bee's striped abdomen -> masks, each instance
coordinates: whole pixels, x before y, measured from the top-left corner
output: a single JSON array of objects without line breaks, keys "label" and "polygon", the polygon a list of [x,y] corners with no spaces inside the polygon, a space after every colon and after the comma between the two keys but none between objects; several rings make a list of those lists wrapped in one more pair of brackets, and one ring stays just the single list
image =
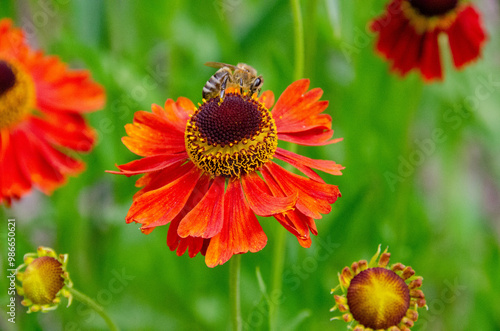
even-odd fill
[{"label": "bee's striped abdomen", "polygon": [[219,93],[223,90],[222,86],[221,86],[223,81],[227,79],[228,73],[227,71],[223,69],[219,69],[213,76],[212,75],[203,88],[202,94],[204,99],[208,100],[212,98],[217,97]]}]

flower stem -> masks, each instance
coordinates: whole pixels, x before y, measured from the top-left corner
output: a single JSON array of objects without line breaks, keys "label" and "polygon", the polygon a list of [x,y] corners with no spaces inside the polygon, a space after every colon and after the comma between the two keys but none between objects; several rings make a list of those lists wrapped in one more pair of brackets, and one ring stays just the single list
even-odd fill
[{"label": "flower stem", "polygon": [[230,276],[229,280],[230,284],[230,298],[231,316],[233,328],[233,331],[241,331],[242,329],[241,307],[240,296],[240,279],[241,259],[241,255],[236,253],[230,260]]},{"label": "flower stem", "polygon": [[294,32],[295,54],[295,60],[294,80],[297,80],[303,78],[304,68],[304,31],[302,15],[300,7],[300,0],[290,0],[293,15],[294,25]]},{"label": "flower stem", "polygon": [[286,231],[283,229],[279,229],[282,231],[278,231],[276,235],[273,255],[272,282],[272,289],[269,302],[269,329],[272,331],[277,330],[276,325],[276,321],[279,305],[279,300],[272,300],[275,298],[281,298],[282,290],[282,281],[284,265],[285,256],[286,240]]},{"label": "flower stem", "polygon": [[111,331],[119,331],[118,327],[114,323],[109,316],[105,311],[102,306],[99,305],[93,300],[89,297],[84,294],[73,288],[68,288],[69,292],[73,295],[73,298],[83,303],[94,310],[95,311],[103,318]]}]

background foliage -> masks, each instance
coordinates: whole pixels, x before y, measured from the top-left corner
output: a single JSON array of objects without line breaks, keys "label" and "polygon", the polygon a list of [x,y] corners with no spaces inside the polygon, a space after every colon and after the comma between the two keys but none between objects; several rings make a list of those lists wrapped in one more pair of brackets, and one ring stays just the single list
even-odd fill
[{"label": "background foliage", "polygon": [[[337,137],[345,137],[341,143],[319,148],[300,148],[300,153],[316,158],[332,159],[346,166],[343,177],[323,175],[327,182],[339,185],[343,196],[333,205],[333,212],[317,222],[319,233],[310,249],[302,249],[292,235],[287,235],[287,248],[282,292],[273,295],[281,304],[277,321],[282,330],[346,330],[344,322],[329,322],[334,301],[329,290],[338,284],[337,272],[354,261],[372,257],[378,245],[389,246],[393,261],[411,265],[423,278],[429,311],[422,310],[415,330],[499,330],[500,263],[500,109],[499,6],[496,0],[483,0],[475,2],[482,11],[490,37],[482,59],[462,72],[454,72],[445,49],[446,81],[425,86],[415,73],[402,80],[388,72],[388,64],[373,53],[373,35],[366,30],[367,21],[382,12],[385,0],[314,0],[301,2],[305,28],[305,77],[311,78],[311,87],[322,87]],[[1,17],[10,17],[28,32],[30,43],[60,57],[76,68],[86,67],[107,90],[107,108],[86,116],[99,133],[99,143],[91,154],[82,155],[89,169],[49,197],[34,193],[9,209],[1,208],[1,237],[6,239],[7,217],[16,217],[17,258],[43,244],[70,255],[69,268],[75,287],[100,302],[124,330],[229,330],[228,263],[210,270],[201,258],[178,257],[166,247],[166,226],[147,236],[140,233],[137,226],[123,222],[136,189],[135,179],[103,173],[136,158],[121,142],[125,124],[132,122],[134,112],[182,95],[199,103],[203,85],[215,70],[202,65],[207,61],[247,62],[264,74],[265,86],[278,96],[292,82],[294,67],[293,20],[288,0],[257,1],[227,0],[194,1],[2,0]],[[273,219],[260,219],[270,241],[262,252],[242,255],[242,306],[245,328],[266,331],[270,294],[262,291],[270,286],[273,245],[277,231],[286,231]],[[19,304],[15,326],[0,318],[0,330],[92,330],[106,327],[101,319],[76,301],[72,306],[44,314],[26,314]],[[6,269],[5,253],[1,253],[2,275]],[[6,277],[1,276],[0,288],[7,288]],[[6,302],[6,291],[0,291],[1,302]]]}]

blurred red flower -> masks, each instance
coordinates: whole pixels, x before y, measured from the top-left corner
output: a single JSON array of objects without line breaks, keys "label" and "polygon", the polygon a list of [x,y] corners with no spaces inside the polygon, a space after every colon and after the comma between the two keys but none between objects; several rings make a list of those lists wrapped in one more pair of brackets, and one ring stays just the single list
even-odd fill
[{"label": "blurred red flower", "polygon": [[371,30],[379,34],[375,46],[377,51],[391,63],[391,69],[403,76],[413,69],[419,70],[424,80],[429,81],[443,79],[438,38],[443,32],[447,35],[453,59],[454,65],[458,70],[479,57],[487,37],[479,13],[472,4],[468,4],[458,0],[394,0],[387,5],[385,13],[371,23]]},{"label": "blurred red flower", "polygon": [[10,205],[12,199],[19,199],[35,186],[47,194],[64,183],[68,175],[76,175],[84,169],[84,164],[73,156],[71,152],[87,152],[92,149],[95,139],[95,133],[87,124],[81,114],[102,108],[106,102],[103,87],[92,81],[87,70],[70,70],[56,57],[44,55],[42,51],[34,51],[26,43],[22,30],[13,28],[11,20],[3,18],[0,22],[0,201]]}]

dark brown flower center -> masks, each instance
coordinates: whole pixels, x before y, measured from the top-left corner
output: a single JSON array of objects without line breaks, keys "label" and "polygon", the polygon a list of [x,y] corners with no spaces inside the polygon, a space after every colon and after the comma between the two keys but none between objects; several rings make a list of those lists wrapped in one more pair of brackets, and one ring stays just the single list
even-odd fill
[{"label": "dark brown flower center", "polygon": [[351,313],[354,319],[364,326],[375,330],[380,329],[387,329],[393,326],[397,326],[405,315],[410,305],[410,295],[408,286],[402,278],[393,271],[383,268],[370,268],[361,272],[352,279],[349,286],[347,294],[347,302]]},{"label": "dark brown flower center", "polygon": [[210,99],[201,105],[195,112],[187,124],[185,133],[186,149],[193,162],[201,169],[213,176],[239,177],[240,175],[254,171],[272,158],[277,148],[277,132],[275,123],[269,111],[255,99],[235,93],[228,93],[221,103],[219,97]]},{"label": "dark brown flower center", "polygon": [[223,147],[232,143],[236,143],[245,138],[249,139],[259,131],[263,115],[257,102],[244,100],[242,97],[233,94],[225,97],[223,102],[219,105],[219,98],[215,98],[201,107],[199,112],[191,120],[197,124],[202,137],[206,137],[208,145],[220,145]]},{"label": "dark brown flower center", "polygon": [[16,77],[10,66],[4,61],[0,60],[0,96],[14,86],[16,81]]},{"label": "dark brown flower center", "polygon": [[445,14],[450,11],[457,7],[458,3],[458,0],[409,0],[411,6],[418,10],[422,15],[431,17],[432,16],[439,16]]}]

